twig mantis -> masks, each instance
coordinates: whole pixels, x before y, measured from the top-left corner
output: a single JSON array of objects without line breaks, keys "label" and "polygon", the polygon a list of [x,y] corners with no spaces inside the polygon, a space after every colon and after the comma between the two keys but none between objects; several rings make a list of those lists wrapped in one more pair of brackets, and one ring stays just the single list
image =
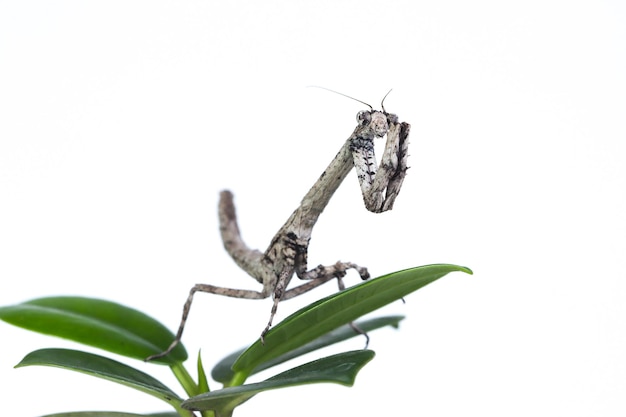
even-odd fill
[{"label": "twig mantis", "polygon": [[[225,248],[237,265],[263,285],[261,291],[226,288],[205,284],[197,284],[191,289],[183,310],[183,315],[175,339],[164,352],[150,356],[146,361],[166,356],[180,342],[195,292],[202,292],[247,299],[263,299],[273,295],[273,304],[268,322],[261,335],[261,342],[270,328],[280,301],[295,297],[333,279],[337,279],[340,290],[345,288],[342,280],[348,269],[355,269],[364,281],[370,277],[367,269],[350,262],[340,262],[327,266],[320,265],[312,269],[307,270],[307,253],[312,230],[318,218],[339,186],[354,166],[356,170],[366,208],[375,213],[391,210],[402,185],[407,170],[409,123],[400,123],[397,116],[386,112],[384,108],[385,95],[381,103],[382,111],[376,111],[368,104],[357,100],[369,107],[370,111],[360,111],[357,115],[357,126],[338,153],[303,199],[300,205],[276,234],[265,252],[251,249],[243,242],[239,231],[232,193],[228,191],[221,191],[218,210],[221,237]],[[380,166],[376,162],[373,139],[388,135]],[[294,274],[307,282],[291,289],[287,288]]]}]

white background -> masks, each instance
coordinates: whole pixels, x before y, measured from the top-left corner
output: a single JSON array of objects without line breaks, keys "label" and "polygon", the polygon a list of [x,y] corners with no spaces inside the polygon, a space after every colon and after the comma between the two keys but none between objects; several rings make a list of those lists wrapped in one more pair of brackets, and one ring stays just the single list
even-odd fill
[{"label": "white background", "polygon": [[[353,388],[325,384],[260,394],[236,411],[239,416],[395,415],[400,416],[623,416],[626,412],[626,274],[623,269],[626,252],[626,9],[620,1],[276,1],[3,1],[0,10],[0,306],[42,296],[70,294],[111,299],[149,313],[175,329],[188,289],[197,282],[257,289],[257,284],[234,265],[220,245],[216,213],[218,192],[227,187],[235,192],[242,233],[249,246],[264,248],[355,127],[359,103],[306,85],[330,87],[377,106],[389,88],[386,108],[412,124],[409,172],[394,210],[378,216],[364,210],[356,176],[352,172],[320,218],[310,248],[311,265],[346,260],[367,265],[374,276],[412,266],[444,262],[472,267],[476,275],[452,274],[386,309],[385,313],[407,315],[399,331],[383,330],[370,334],[377,357],[363,369]],[[160,411],[168,407],[154,398],[105,381],[53,368],[11,368],[29,351],[45,347],[78,345],[1,324],[0,387],[3,415],[18,417],[77,410]],[[201,347],[206,365],[254,340],[264,326],[271,303],[199,295],[183,341],[193,357]],[[336,289],[332,285],[280,305],[279,318]],[[183,395],[167,368],[125,361],[160,378]],[[363,347],[358,337],[341,347],[346,350]],[[354,272],[346,280],[351,285],[360,281]]]}]

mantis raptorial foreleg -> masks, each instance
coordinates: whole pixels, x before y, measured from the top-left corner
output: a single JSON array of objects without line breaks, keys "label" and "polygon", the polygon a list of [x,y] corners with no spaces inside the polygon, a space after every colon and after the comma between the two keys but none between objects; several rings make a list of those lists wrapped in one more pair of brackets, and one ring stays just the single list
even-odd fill
[{"label": "mantis raptorial foreleg", "polygon": [[[263,285],[261,291],[245,290],[219,287],[206,284],[197,284],[191,290],[183,309],[183,316],[175,339],[164,352],[150,356],[147,361],[167,355],[180,342],[195,292],[204,292],[238,298],[261,299],[273,296],[273,304],[268,322],[261,335],[261,341],[270,328],[280,301],[295,297],[336,278],[340,290],[345,288],[342,279],[349,269],[355,269],[364,280],[370,278],[367,269],[350,262],[340,262],[327,266],[320,265],[309,270],[307,264],[307,253],[313,227],[334,193],[352,168],[356,168],[366,208],[375,213],[391,210],[399,192],[407,170],[409,123],[399,123],[396,115],[381,111],[375,111],[370,107],[370,111],[360,111],[357,116],[358,125],[332,161],[303,199],[300,205],[276,234],[265,252],[251,249],[244,244],[239,231],[232,193],[228,191],[221,191],[218,209],[221,236],[225,248],[237,265]],[[387,140],[381,162],[377,165],[374,150],[374,139],[386,136]],[[306,282],[291,289],[287,288],[294,274]]]}]

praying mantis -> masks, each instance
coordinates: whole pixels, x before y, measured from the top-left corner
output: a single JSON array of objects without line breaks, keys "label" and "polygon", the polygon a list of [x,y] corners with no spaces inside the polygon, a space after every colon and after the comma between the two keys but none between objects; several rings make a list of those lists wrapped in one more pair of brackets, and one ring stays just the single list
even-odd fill
[{"label": "praying mantis", "polygon": [[[180,341],[195,293],[201,292],[246,299],[263,299],[273,295],[273,303],[267,324],[260,336],[262,343],[273,322],[280,301],[298,296],[336,278],[340,290],[346,289],[342,279],[350,269],[355,269],[364,281],[370,277],[366,268],[350,262],[338,262],[327,266],[321,265],[308,270],[307,261],[308,248],[313,228],[321,214],[340,185],[354,166],[359,181],[365,206],[370,212],[379,213],[392,209],[406,175],[410,125],[384,109],[386,94],[381,103],[381,111],[375,110],[367,103],[354,99],[368,106],[370,110],[360,111],[357,115],[357,126],[334,158],[302,200],[300,205],[275,235],[265,252],[249,248],[241,238],[232,193],[227,190],[221,192],[218,207],[219,227],[224,247],[236,264],[262,285],[261,291],[228,288],[199,283],[192,287],[183,308],[183,315],[175,338],[165,351],[148,357],[146,361],[156,359],[168,355]],[[374,149],[374,139],[387,135],[387,140],[381,160],[377,165]],[[307,282],[287,290],[294,275]]]}]

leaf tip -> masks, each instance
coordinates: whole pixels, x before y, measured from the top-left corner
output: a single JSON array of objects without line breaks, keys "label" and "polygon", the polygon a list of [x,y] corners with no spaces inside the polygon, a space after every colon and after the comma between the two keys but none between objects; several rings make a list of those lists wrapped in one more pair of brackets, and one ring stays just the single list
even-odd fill
[{"label": "leaf tip", "polygon": [[460,269],[461,271],[466,273],[470,275],[473,275],[473,271],[470,268],[466,267],[459,267],[462,269]]}]

